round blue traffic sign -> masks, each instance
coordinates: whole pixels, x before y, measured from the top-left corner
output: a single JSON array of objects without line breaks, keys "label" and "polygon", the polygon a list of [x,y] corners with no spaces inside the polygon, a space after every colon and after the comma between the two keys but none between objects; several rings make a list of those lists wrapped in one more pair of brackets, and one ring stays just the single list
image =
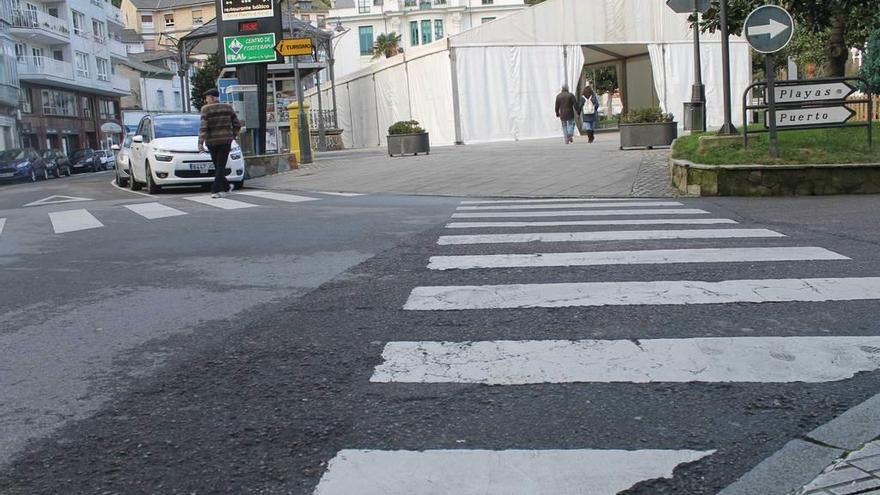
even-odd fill
[{"label": "round blue traffic sign", "polygon": [[746,19],[743,33],[751,47],[755,50],[762,53],[774,53],[785,47],[791,41],[794,31],[794,21],[790,14],[783,8],[773,5],[764,5],[753,10]]}]

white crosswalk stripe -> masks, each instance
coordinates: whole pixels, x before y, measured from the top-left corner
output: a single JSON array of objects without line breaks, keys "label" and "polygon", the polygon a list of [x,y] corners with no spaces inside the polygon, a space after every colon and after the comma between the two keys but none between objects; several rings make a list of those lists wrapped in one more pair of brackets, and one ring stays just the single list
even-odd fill
[{"label": "white crosswalk stripe", "polygon": [[317,191],[308,191],[310,192],[325,195],[345,197],[352,197],[363,196],[363,193],[339,192]]},{"label": "white crosswalk stripe", "polygon": [[462,205],[497,204],[520,204],[562,203],[605,202],[630,202],[657,201],[651,199],[629,198],[544,198],[540,199],[511,199],[489,200],[467,200],[459,202]]},{"label": "white crosswalk stripe", "polygon": [[708,214],[709,212],[701,209],[693,208],[681,208],[677,209],[665,208],[651,208],[647,209],[618,209],[584,210],[538,211],[527,211],[517,212],[506,211],[500,212],[492,211],[470,212],[458,212],[453,214],[451,218],[518,218],[541,217],[599,216],[626,216],[649,215],[697,215]]},{"label": "white crosswalk stripe", "polygon": [[145,203],[126,205],[124,206],[129,210],[150,220],[177,216],[186,215],[186,212],[170,207],[164,205],[157,202],[150,203]]},{"label": "white crosswalk stripe", "polygon": [[49,216],[55,234],[58,234],[104,227],[102,223],[85,209],[77,209],[50,213]]},{"label": "white crosswalk stripe", "polygon": [[714,451],[678,450],[483,450],[456,449],[414,451],[342,450],[331,460],[325,473],[314,492],[315,495],[447,495],[519,495],[588,493],[592,495],[614,495],[643,480],[672,477],[674,468],[680,464],[694,462],[714,453]]},{"label": "white crosswalk stripe", "polygon": [[540,227],[575,226],[594,226],[643,225],[703,225],[726,224],[738,224],[735,220],[719,218],[696,218],[690,219],[673,218],[669,219],[627,219],[605,220],[559,221],[518,222],[514,221],[480,222],[449,222],[445,228],[517,228]]},{"label": "white crosswalk stripe", "polygon": [[0,235],[2,235],[5,226],[6,220],[6,218],[0,218]]},{"label": "white crosswalk stripe", "polygon": [[444,256],[432,256],[429,260],[428,268],[434,270],[491,268],[617,265],[634,264],[709,263],[754,262],[820,260],[846,260],[850,258],[819,247],[775,247],[759,248],[713,248],[625,251],[517,254]]},{"label": "white crosswalk stripe", "polygon": [[537,242],[588,242],[638,240],[704,239],[749,238],[786,237],[782,234],[768,229],[683,229],[677,230],[605,231],[519,233],[515,234],[491,234],[457,235],[439,236],[438,245],[470,244],[520,243]]},{"label": "white crosswalk stripe", "polygon": [[489,210],[524,210],[547,209],[555,209],[596,208],[613,208],[636,207],[657,207],[682,206],[682,203],[674,201],[643,201],[639,202],[629,202],[587,203],[561,204],[526,204],[504,205],[472,206],[459,206],[456,210],[478,210],[482,211]]},{"label": "white crosswalk stripe", "polygon": [[771,383],[804,382],[815,383],[847,379],[860,372],[880,369],[877,351],[880,347],[880,337],[754,337],[622,340],[545,340],[454,342],[389,342],[381,355],[385,361],[374,369],[371,382],[458,383],[477,383],[493,385],[514,385],[548,383],[596,382],[602,383],[623,382],[635,383],[738,382]]},{"label": "white crosswalk stripe", "polygon": [[188,197],[184,197],[184,199],[206,205],[226,210],[241,209],[246,208],[257,207],[258,205],[226,198],[213,198],[209,196],[192,196]]},{"label": "white crosswalk stripe", "polygon": [[290,203],[297,203],[320,200],[319,198],[315,198],[296,195],[283,193],[279,193],[268,191],[240,191],[235,194],[238,195],[243,195],[256,197],[273,200]]}]

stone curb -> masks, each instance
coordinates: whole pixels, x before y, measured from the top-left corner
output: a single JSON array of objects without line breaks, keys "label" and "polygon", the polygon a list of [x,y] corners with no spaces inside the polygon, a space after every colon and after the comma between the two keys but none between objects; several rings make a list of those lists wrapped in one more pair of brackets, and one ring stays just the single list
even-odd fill
[{"label": "stone curb", "polygon": [[716,495],[790,495],[796,492],[815,479],[827,467],[836,460],[860,448],[865,444],[880,437],[880,394],[877,394],[825,424],[815,429],[800,439],[792,440],[781,449],[760,463],[747,473],[721,491]]},{"label": "stone curb", "polygon": [[688,160],[671,158],[673,165],[682,166],[703,170],[715,170],[719,169],[726,170],[766,170],[764,169],[779,170],[813,169],[832,168],[876,168],[880,167],[880,163],[845,163],[823,164],[785,164],[773,165],[751,164],[727,165],[711,165],[695,163]]}]

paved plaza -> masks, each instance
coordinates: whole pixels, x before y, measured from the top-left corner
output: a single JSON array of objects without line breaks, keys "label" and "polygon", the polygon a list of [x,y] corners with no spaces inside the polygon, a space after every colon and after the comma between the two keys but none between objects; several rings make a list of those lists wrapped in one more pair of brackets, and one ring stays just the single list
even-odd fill
[{"label": "paved plaza", "polygon": [[367,193],[390,193],[457,196],[536,197],[590,196],[605,197],[667,197],[673,195],[668,173],[668,150],[619,150],[618,133],[600,133],[593,144],[587,144],[586,138],[577,138],[573,145],[563,145],[562,139],[480,144],[434,148],[430,155],[389,157],[385,148],[360,149],[316,154],[314,162],[292,172],[251,180],[252,186],[294,190],[330,190]]}]

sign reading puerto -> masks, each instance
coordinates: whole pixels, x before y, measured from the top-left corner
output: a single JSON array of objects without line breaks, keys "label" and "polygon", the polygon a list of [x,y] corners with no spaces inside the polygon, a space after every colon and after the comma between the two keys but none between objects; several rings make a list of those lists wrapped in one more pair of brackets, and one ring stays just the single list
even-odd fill
[{"label": "sign reading puerto", "polygon": [[263,33],[261,34],[234,36],[227,36],[223,38],[223,46],[224,60],[226,65],[233,65],[253,63],[274,63],[277,59],[277,55],[275,49],[276,38],[274,33]]},{"label": "sign reading puerto", "polygon": [[221,14],[221,20],[234,20],[251,19],[267,17],[272,17],[275,13],[273,5],[273,0],[220,0],[222,9]]},{"label": "sign reading puerto", "polygon": [[776,110],[776,126],[781,127],[822,126],[842,125],[847,122],[856,112],[845,106],[822,106],[820,107],[794,108],[780,108]]},{"label": "sign reading puerto", "polygon": [[744,33],[748,42],[752,48],[761,53],[774,53],[785,47],[791,41],[794,31],[794,22],[790,14],[783,8],[773,5],[764,5],[753,10],[746,19],[744,26]]}]

